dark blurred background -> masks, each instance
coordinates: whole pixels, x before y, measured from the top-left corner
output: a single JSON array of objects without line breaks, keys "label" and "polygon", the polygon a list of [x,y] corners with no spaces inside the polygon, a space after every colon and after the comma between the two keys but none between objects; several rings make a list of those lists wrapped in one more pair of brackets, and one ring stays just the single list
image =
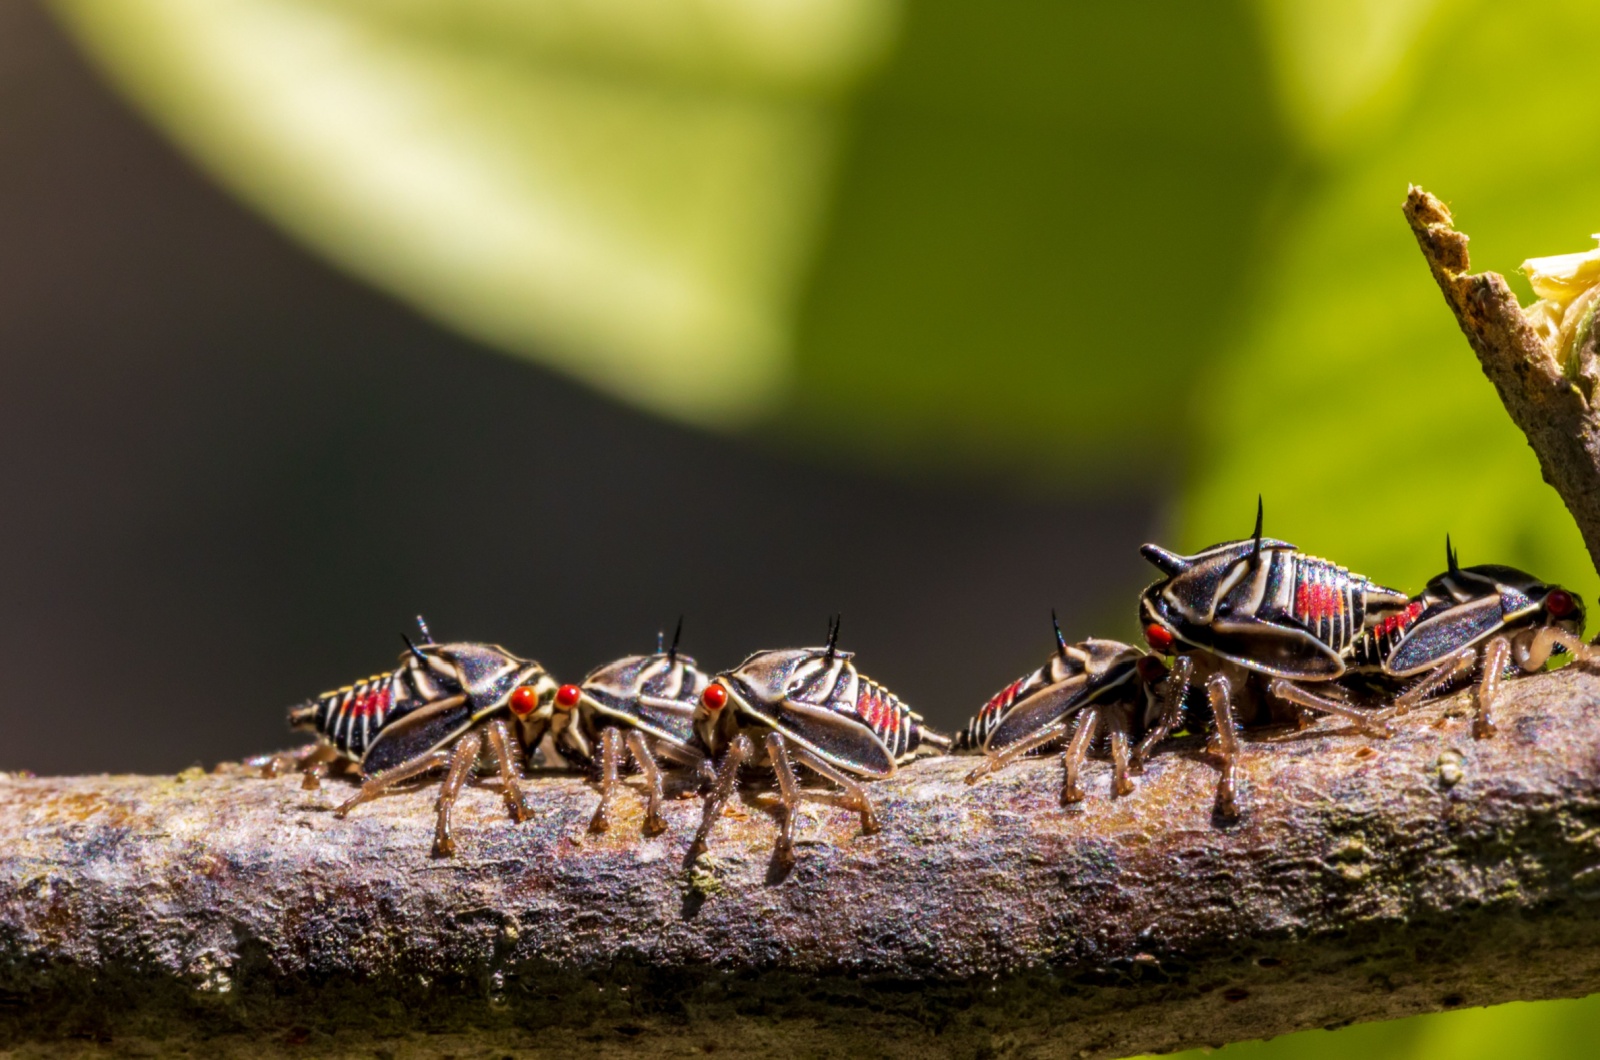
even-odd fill
[{"label": "dark blurred background", "polygon": [[1153,531],[1159,495],[1143,481],[1085,500],[968,475],[954,482],[873,474],[841,460],[801,463],[780,440],[718,438],[673,424],[446,332],[302,251],[208,182],[104,86],[39,7],[0,4],[0,438],[1,668],[13,675],[0,766],[45,772],[174,770],[285,745],[284,707],[311,694],[389,666],[419,610],[440,636],[498,641],[570,678],[607,659],[652,646],[656,631],[685,613],[685,644],[705,665],[728,667],[753,648],[819,642],[834,610],[861,665],[940,724],[956,725],[999,686],[1050,650],[1049,608],[1084,635],[1114,591],[1133,592],[1143,574],[1134,546]]}]

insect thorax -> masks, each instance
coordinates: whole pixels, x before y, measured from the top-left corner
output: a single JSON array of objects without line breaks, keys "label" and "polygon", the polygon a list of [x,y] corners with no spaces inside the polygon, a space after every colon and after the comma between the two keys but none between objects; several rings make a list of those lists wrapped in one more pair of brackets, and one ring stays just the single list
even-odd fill
[{"label": "insect thorax", "polygon": [[653,738],[666,740],[680,746],[688,746],[692,738],[694,709],[710,678],[696,666],[694,659],[684,654],[659,654],[626,657],[591,671],[581,686],[585,695],[599,705],[599,710],[586,703],[558,743],[564,754],[570,753],[583,761],[590,761],[602,729],[613,725],[640,729]]}]

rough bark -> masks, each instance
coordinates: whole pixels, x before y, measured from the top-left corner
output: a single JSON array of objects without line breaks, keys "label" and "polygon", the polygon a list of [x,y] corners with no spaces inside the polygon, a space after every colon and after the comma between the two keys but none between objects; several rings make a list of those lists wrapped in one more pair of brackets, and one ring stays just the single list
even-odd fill
[{"label": "rough bark", "polygon": [[1401,718],[1395,738],[1376,742],[1336,728],[1252,736],[1240,774],[1246,816],[1234,825],[1211,819],[1212,763],[1194,743],[1156,757],[1131,797],[1109,800],[1106,764],[1092,764],[1082,810],[1061,809],[1059,761],[1026,762],[969,788],[960,780],[972,760],[925,760],[872,787],[885,829],[861,838],[852,814],[809,803],[797,869],[780,881],[768,875],[774,823],[759,792],[721,822],[709,857],[686,871],[680,862],[699,811],[695,801],[673,801],[664,837],[639,836],[640,800],[625,793],[609,835],[585,834],[597,793],[579,776],[533,778],[534,820],[513,825],[492,783],[467,790],[458,809],[458,858],[430,859],[431,797],[426,789],[386,797],[338,821],[329,812],[346,786],[304,793],[294,778],[265,781],[233,771],[175,777],[0,778],[0,1046],[36,1053],[204,1050],[206,1055],[502,1056],[508,1053],[1115,1057],[1502,1001],[1584,995],[1600,986],[1600,678],[1574,669],[1509,682],[1493,740],[1473,740],[1459,699]]},{"label": "rough bark", "polygon": [[1433,274],[1513,422],[1521,429],[1538,459],[1544,479],[1557,490],[1580,529],[1594,564],[1600,569],[1600,415],[1574,381],[1566,379],[1552,352],[1526,319],[1504,277],[1496,273],[1469,274],[1468,237],[1455,229],[1448,207],[1423,189],[1412,185],[1403,209]]}]

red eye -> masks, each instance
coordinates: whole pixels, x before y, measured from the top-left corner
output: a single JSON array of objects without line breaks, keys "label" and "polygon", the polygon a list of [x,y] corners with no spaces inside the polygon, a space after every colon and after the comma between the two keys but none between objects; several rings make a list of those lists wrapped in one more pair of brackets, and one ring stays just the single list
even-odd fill
[{"label": "red eye", "polygon": [[1171,632],[1158,623],[1151,623],[1145,628],[1144,633],[1146,640],[1153,649],[1162,654],[1170,653],[1174,643],[1174,638]]},{"label": "red eye", "polygon": [[514,690],[510,697],[510,710],[519,717],[525,716],[535,711],[539,705],[539,696],[536,690],[530,686],[522,686]]},{"label": "red eye", "polygon": [[713,712],[721,710],[726,704],[728,696],[727,690],[719,684],[714,683],[707,686],[702,695],[702,702],[706,709]]},{"label": "red eye", "polygon": [[555,701],[558,706],[568,710],[577,705],[581,696],[581,690],[578,686],[571,684],[564,684],[558,690],[555,697]]},{"label": "red eye", "polygon": [[1545,599],[1546,609],[1555,617],[1564,617],[1576,611],[1576,605],[1572,596],[1564,590],[1557,589],[1550,592]]}]

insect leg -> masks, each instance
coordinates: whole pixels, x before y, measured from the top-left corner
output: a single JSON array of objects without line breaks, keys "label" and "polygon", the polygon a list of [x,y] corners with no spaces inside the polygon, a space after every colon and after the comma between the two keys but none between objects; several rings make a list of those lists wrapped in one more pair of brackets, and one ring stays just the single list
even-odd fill
[{"label": "insect leg", "polygon": [[1091,706],[1082,711],[1071,740],[1063,754],[1065,777],[1060,801],[1064,807],[1083,801],[1085,796],[1080,783],[1081,773],[1089,748],[1098,728],[1100,720],[1100,708]]},{"label": "insect leg", "polygon": [[1327,696],[1319,695],[1286,679],[1276,678],[1268,685],[1268,695],[1291,704],[1298,708],[1305,708],[1342,717],[1352,722],[1369,735],[1385,738],[1392,736],[1392,731],[1385,719],[1376,715],[1372,712]]},{"label": "insect leg", "polygon": [[380,795],[396,784],[449,764],[450,756],[448,752],[436,751],[379,773],[364,782],[354,795],[332,811],[336,817],[343,818],[357,805]]},{"label": "insect leg", "polygon": [[506,722],[503,718],[495,717],[486,728],[485,734],[490,752],[495,761],[502,787],[503,795],[514,820],[518,822],[525,821],[529,815],[520,785],[520,772],[516,765],[516,757],[513,753],[514,744]]},{"label": "insect leg", "polygon": [[1476,694],[1476,710],[1473,720],[1472,729],[1473,737],[1481,739],[1495,735],[1496,728],[1491,719],[1491,708],[1498,692],[1502,677],[1511,656],[1511,646],[1507,636],[1500,635],[1490,639],[1484,646],[1483,657]]},{"label": "insect leg", "polygon": [[1113,796],[1124,796],[1133,793],[1134,785],[1129,776],[1129,757],[1132,720],[1130,712],[1126,707],[1107,708],[1105,720],[1108,730],[1113,769],[1112,792]]},{"label": "insect leg", "polygon": [[283,774],[286,770],[295,769],[304,773],[321,764],[326,773],[326,763],[338,758],[338,751],[328,744],[318,742],[288,751],[264,756],[249,760],[247,764],[258,766],[261,779],[273,779]]},{"label": "insect leg", "polygon": [[741,733],[734,737],[718,768],[711,792],[705,798],[702,821],[689,847],[688,858],[691,862],[707,850],[709,836],[715,822],[737,785],[739,768],[749,758],[753,756],[754,748],[747,736]]},{"label": "insect leg", "polygon": [[609,806],[619,785],[619,768],[623,750],[622,732],[615,726],[608,726],[601,730],[601,761],[599,785],[601,792],[601,800],[589,825],[589,831],[596,834],[605,833],[609,828]]},{"label": "insect leg", "polygon": [[[658,761],[662,759],[686,767],[686,774],[682,778],[686,780],[691,778],[703,787],[714,783],[716,775],[709,758],[692,750],[667,743],[660,743],[652,753]],[[667,778],[664,774],[663,779],[663,786]]]},{"label": "insect leg", "polygon": [[965,782],[972,785],[982,777],[998,771],[1043,745],[1065,737],[1069,731],[1067,721],[1063,719],[1041,728],[1038,732],[1003,749],[986,754],[985,760],[966,775]]},{"label": "insect leg", "polygon": [[1183,709],[1192,675],[1193,661],[1188,655],[1181,655],[1176,660],[1167,678],[1163,681],[1160,695],[1161,713],[1158,723],[1146,734],[1133,751],[1132,767],[1135,772],[1142,771],[1143,763],[1161,741],[1167,738],[1183,719]]},{"label": "insect leg", "polygon": [[779,837],[774,850],[775,861],[786,870],[794,865],[793,841],[793,824],[802,796],[786,747],[786,742],[781,733],[773,732],[765,737],[765,747],[778,784],[782,809]]},{"label": "insect leg", "polygon": [[452,857],[455,853],[455,846],[451,832],[450,815],[458,794],[475,765],[483,747],[483,738],[480,732],[469,732],[458,741],[450,760],[450,767],[437,800],[436,834],[433,850],[434,857]]},{"label": "insect leg", "polygon": [[846,774],[807,749],[796,745],[789,745],[787,749],[792,757],[817,773],[839,785],[842,790],[838,792],[807,792],[806,797],[856,811],[860,816],[862,835],[876,834],[880,829],[870,801],[861,785]]},{"label": "insect leg", "polygon": [[1513,644],[1513,653],[1518,666],[1529,673],[1541,670],[1558,645],[1573,656],[1577,664],[1593,662],[1600,653],[1595,648],[1563,629],[1553,626],[1546,626],[1533,631],[1531,636],[1519,636]]},{"label": "insect leg", "polygon": [[1241,750],[1236,729],[1232,699],[1232,685],[1226,674],[1216,673],[1208,676],[1206,685],[1214,717],[1216,746],[1222,760],[1221,771],[1215,798],[1215,814],[1224,817],[1234,817],[1238,815],[1235,793],[1235,764]]},{"label": "insect leg", "polygon": [[1478,658],[1478,648],[1468,647],[1459,650],[1445,659],[1440,665],[1394,700],[1395,715],[1404,714],[1427,698],[1446,687],[1475,665]]},{"label": "insect leg", "polygon": [[630,729],[626,736],[626,745],[644,777],[647,787],[647,803],[643,829],[644,835],[655,836],[666,830],[667,825],[660,813],[660,807],[663,797],[663,777],[662,772],[642,733]]}]

